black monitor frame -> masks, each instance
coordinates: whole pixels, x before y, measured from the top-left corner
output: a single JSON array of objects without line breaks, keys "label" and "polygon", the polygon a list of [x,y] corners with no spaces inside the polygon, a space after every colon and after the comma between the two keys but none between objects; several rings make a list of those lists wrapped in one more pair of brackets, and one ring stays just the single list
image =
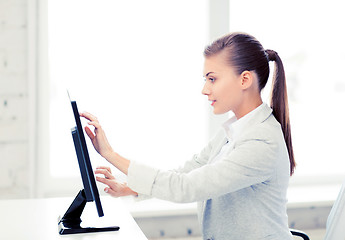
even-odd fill
[{"label": "black monitor frame", "polygon": [[109,227],[101,228],[83,228],[80,226],[81,220],[81,215],[85,207],[86,203],[94,201],[97,209],[98,215],[100,217],[104,216],[104,214],[101,203],[98,190],[95,179],[84,135],[79,113],[77,106],[76,101],[71,101],[72,108],[76,124],[76,125],[71,131],[72,136],[78,161],[79,167],[84,189],[80,190],[72,203],[62,218],[59,218],[59,235],[81,233],[94,232],[111,231],[115,231],[120,230],[118,226]]},{"label": "black monitor frame", "polygon": [[74,116],[76,123],[76,127],[72,128],[71,131],[78,160],[79,166],[80,171],[87,201],[90,202],[95,201],[96,206],[99,217],[105,216],[104,215],[100,200],[99,195],[94,176],[87,147],[83,130],[77,105],[75,101],[71,101]]}]

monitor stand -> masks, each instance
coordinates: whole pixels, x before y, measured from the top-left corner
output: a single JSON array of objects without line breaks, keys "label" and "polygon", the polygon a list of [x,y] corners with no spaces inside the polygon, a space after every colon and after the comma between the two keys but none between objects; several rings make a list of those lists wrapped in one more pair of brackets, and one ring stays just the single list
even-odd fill
[{"label": "monitor stand", "polygon": [[99,228],[91,227],[83,228],[79,225],[82,221],[80,217],[85,207],[87,201],[86,200],[84,189],[83,188],[78,194],[62,218],[60,216],[58,220],[59,221],[58,226],[59,234],[61,235],[70,234],[83,233],[98,232],[111,231],[115,231],[119,230],[119,227],[117,226]]}]

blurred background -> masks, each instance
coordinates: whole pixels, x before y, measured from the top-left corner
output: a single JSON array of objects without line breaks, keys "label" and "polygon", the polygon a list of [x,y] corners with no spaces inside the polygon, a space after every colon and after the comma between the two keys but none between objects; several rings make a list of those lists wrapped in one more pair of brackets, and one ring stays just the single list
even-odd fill
[{"label": "blurred background", "polygon": [[[309,230],[323,231],[329,211],[345,177],[345,76],[343,70],[345,51],[344,2],[340,0],[315,1],[283,0],[134,0],[127,1],[96,0],[0,0],[0,199],[38,198],[74,196],[81,186],[80,176],[70,131],[74,124],[67,91],[78,104],[79,110],[93,113],[101,122],[113,147],[116,151],[130,159],[166,169],[177,167],[200,151],[231,113],[220,116],[213,116],[206,97],[201,94],[203,83],[203,48],[213,40],[229,32],[237,31],[246,32],[256,37],[265,48],[277,51],[284,63],[287,80],[292,134],[297,169],[291,180],[288,196],[289,221],[291,226]],[[194,204],[187,205],[173,204],[155,200],[134,203],[127,199],[128,207],[148,238],[199,236]],[[88,145],[93,167],[108,164]],[[264,100],[268,103],[270,87],[269,83],[263,92]],[[172,231],[163,227],[180,222],[181,226]],[[115,175],[124,181],[125,177],[114,169]]]}]

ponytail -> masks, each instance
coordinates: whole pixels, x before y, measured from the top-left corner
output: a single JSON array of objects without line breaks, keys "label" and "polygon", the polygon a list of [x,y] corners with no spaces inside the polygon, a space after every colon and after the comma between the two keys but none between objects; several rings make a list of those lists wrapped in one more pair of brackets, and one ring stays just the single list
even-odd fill
[{"label": "ponytail", "polygon": [[279,56],[276,51],[270,50],[265,50],[267,55],[268,61],[275,61],[275,67],[273,77],[272,89],[271,90],[270,105],[273,110],[273,114],[277,120],[281,125],[289,155],[290,161],[290,175],[294,174],[295,164],[294,156],[291,137],[291,132],[289,116],[288,98],[287,93],[287,89],[284,69],[283,64]]}]

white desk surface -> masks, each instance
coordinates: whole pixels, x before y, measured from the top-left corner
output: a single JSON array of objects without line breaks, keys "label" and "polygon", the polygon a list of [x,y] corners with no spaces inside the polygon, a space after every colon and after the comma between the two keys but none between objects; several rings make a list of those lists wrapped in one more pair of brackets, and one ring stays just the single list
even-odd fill
[{"label": "white desk surface", "polygon": [[0,200],[0,239],[13,240],[21,239],[50,240],[58,239],[61,240],[69,240],[73,239],[84,240],[95,240],[100,239],[105,240],[109,239],[116,240],[147,240],[147,239],[121,200],[109,197],[102,197],[101,201],[104,213],[104,217],[99,218],[96,209],[94,202],[87,203],[85,208],[81,217],[82,221],[82,226],[88,227],[107,226],[119,226],[121,230],[113,232],[90,233],[82,234],[58,235],[58,217],[63,216],[66,211],[72,202],[74,198],[58,198],[36,199],[10,200]]}]

